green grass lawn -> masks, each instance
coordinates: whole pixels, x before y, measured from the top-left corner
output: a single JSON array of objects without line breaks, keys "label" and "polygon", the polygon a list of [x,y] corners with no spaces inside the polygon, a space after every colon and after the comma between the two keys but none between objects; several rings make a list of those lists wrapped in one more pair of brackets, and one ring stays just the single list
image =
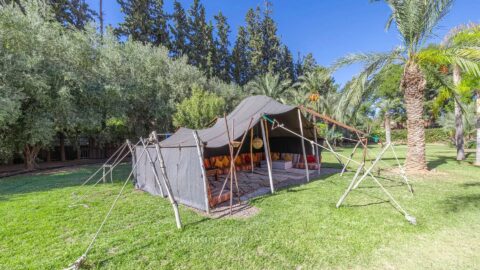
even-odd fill
[{"label": "green grass lawn", "polygon": [[[335,205],[354,173],[326,176],[304,185],[293,187],[250,201],[260,212],[255,216],[243,219],[209,219],[185,207],[181,207],[181,217],[185,226],[183,230],[177,230],[170,205],[167,200],[136,191],[129,185],[99,237],[88,258],[86,268],[123,269],[314,269],[322,268],[387,269],[480,269],[480,169],[472,166],[473,154],[464,162],[454,161],[455,152],[453,148],[439,145],[429,145],[427,151],[429,167],[436,169],[433,175],[410,177],[416,192],[413,197],[398,178],[381,180],[405,209],[417,218],[418,226],[411,225],[392,206],[376,185],[369,178],[356,190],[352,192],[340,210]],[[128,173],[129,166],[125,165],[115,174],[116,184],[79,187],[82,182],[96,167],[84,167],[71,171],[6,178],[0,180],[0,269],[60,269],[69,265],[83,253],[121,187],[121,182]],[[68,207],[76,200],[73,193],[87,196],[80,202],[89,206]],[[406,146],[398,146],[397,151],[403,160]],[[394,164],[392,153],[387,153],[386,162]],[[333,164],[333,157],[325,153],[324,160]]]}]

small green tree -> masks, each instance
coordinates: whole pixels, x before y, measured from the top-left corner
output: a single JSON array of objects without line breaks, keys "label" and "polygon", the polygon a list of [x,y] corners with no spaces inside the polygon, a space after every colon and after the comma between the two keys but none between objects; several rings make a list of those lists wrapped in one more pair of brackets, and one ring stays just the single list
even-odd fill
[{"label": "small green tree", "polygon": [[190,128],[197,129],[203,128],[212,121],[212,119],[221,114],[225,105],[224,99],[215,95],[215,94],[204,91],[198,86],[194,86],[192,90],[192,96],[189,98],[184,100],[176,106],[177,110],[173,117],[174,126],[178,127],[183,126]]}]

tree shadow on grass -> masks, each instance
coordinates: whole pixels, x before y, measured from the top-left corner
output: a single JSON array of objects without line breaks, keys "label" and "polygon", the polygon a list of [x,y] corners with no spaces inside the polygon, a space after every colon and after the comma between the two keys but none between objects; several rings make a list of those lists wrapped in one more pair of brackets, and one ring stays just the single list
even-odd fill
[{"label": "tree shadow on grass", "polygon": [[427,167],[430,169],[434,169],[442,165],[446,164],[450,161],[455,161],[455,159],[450,156],[436,156],[438,157],[434,160],[428,161],[427,163]]},{"label": "tree shadow on grass", "polygon": [[[58,189],[77,186],[81,186],[84,181],[96,171],[100,166],[86,165],[73,170],[62,171],[58,171],[47,173],[34,174],[9,177],[0,179],[0,195],[8,196],[36,192],[41,192]],[[114,172],[114,183],[116,179],[125,179],[130,168],[127,164],[121,164]],[[101,176],[101,171],[99,174],[92,178],[86,186],[93,185]]]},{"label": "tree shadow on grass", "polygon": [[372,202],[361,204],[342,204],[343,207],[350,208],[365,207],[369,206],[382,204],[389,203],[391,202],[387,200],[382,200],[380,201]]},{"label": "tree shadow on grass", "polygon": [[469,182],[461,184],[461,186],[465,188],[474,187],[480,187],[480,182]]},{"label": "tree shadow on grass", "polygon": [[442,203],[447,213],[455,213],[471,209],[474,209],[479,210],[480,208],[480,194],[467,194],[469,195],[464,195],[452,196],[443,201]]}]

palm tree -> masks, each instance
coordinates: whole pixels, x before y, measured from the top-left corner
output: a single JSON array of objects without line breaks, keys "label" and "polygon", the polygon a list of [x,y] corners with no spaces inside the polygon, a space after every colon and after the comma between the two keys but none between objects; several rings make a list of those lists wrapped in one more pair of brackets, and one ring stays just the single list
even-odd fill
[{"label": "palm tree", "polygon": [[[448,33],[443,42],[442,46],[446,47],[465,46],[480,46],[480,27],[477,25],[471,24],[469,25],[462,25],[453,29]],[[462,113],[462,107],[458,98],[454,98],[455,109],[455,143],[457,150],[457,160],[465,160],[463,124],[464,124]],[[453,64],[453,81],[455,89],[458,94],[458,89],[461,83],[462,79],[461,69],[458,64]]]},{"label": "palm tree", "polygon": [[[295,104],[301,104],[311,108],[323,114],[331,116],[335,118],[338,116],[337,108],[336,104],[338,103],[340,95],[337,91],[337,87],[335,85],[330,71],[325,68],[319,67],[306,73],[298,78],[298,80],[294,85],[298,91],[294,91],[293,96],[295,100],[304,99],[303,101]],[[310,99],[314,95],[318,95],[317,101],[311,101]]]},{"label": "palm tree", "polygon": [[[408,171],[422,171],[427,169],[425,153],[425,135],[423,115],[424,107],[424,94],[426,83],[425,76],[421,66],[432,58],[423,57],[422,49],[425,47],[425,43],[433,33],[438,23],[448,12],[454,0],[385,0],[391,10],[391,14],[387,22],[387,29],[394,23],[401,37],[402,45],[390,52],[384,53],[370,53],[352,54],[340,59],[334,64],[334,68],[357,63],[364,63],[364,68],[356,80],[363,82],[369,79],[386,65],[393,63],[401,64],[404,70],[401,82],[401,88],[404,94],[404,99],[407,116],[407,140],[408,148],[405,166]],[[441,52],[445,55],[444,59],[451,63],[456,63],[464,70],[479,69],[473,61],[479,59],[478,51],[466,48],[444,48]],[[366,91],[361,87],[350,87],[351,91]]]},{"label": "palm tree", "polygon": [[394,116],[397,108],[400,106],[400,99],[382,99],[378,105],[378,106],[380,110],[380,115],[383,119],[385,131],[385,142],[387,143],[391,143],[391,126],[392,116]]},{"label": "palm tree", "polygon": [[256,77],[255,79],[251,81],[245,86],[246,90],[252,94],[265,95],[277,100],[283,103],[286,103],[287,97],[289,93],[292,89],[292,84],[290,80],[282,80],[279,74],[267,73],[265,75]]}]

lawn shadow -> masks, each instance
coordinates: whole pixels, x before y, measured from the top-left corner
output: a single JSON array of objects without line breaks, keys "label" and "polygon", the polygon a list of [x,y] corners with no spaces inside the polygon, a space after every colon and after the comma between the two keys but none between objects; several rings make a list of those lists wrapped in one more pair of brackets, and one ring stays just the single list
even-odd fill
[{"label": "lawn shadow", "polygon": [[471,194],[467,195],[463,195],[453,196],[449,197],[441,203],[444,205],[444,206],[447,213],[455,213],[474,208],[475,209],[479,210],[480,208],[480,194]]},{"label": "lawn shadow", "polygon": [[480,182],[469,182],[461,184],[461,186],[465,188],[472,187],[480,187]]},{"label": "lawn shadow", "polygon": [[436,156],[438,157],[434,160],[428,161],[427,163],[427,167],[430,169],[434,169],[440,166],[448,163],[448,161],[455,161],[455,159],[450,156]]},{"label": "lawn shadow", "polygon": [[[8,177],[0,179],[0,196],[8,196],[36,192],[42,192],[51,190],[78,186],[79,187],[100,167],[96,165],[82,165],[73,169],[65,170],[56,170],[45,172],[41,172],[25,175]],[[114,183],[126,177],[130,168],[127,164],[122,164],[113,172]],[[86,186],[92,185],[101,178],[101,171],[87,183]]]},{"label": "lawn shadow", "polygon": [[381,201],[373,202],[361,204],[342,204],[344,207],[349,208],[365,207],[369,206],[382,204],[389,203],[391,202],[387,200],[383,200]]}]

